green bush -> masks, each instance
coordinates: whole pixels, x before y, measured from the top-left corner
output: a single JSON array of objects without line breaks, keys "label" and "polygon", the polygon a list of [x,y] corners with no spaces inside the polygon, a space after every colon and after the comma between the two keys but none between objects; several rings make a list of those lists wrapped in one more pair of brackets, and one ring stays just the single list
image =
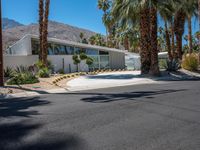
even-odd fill
[{"label": "green bush", "polygon": [[86,60],[88,57],[85,53],[81,53],[80,56],[81,61],[82,60]]},{"label": "green bush", "polygon": [[12,68],[8,67],[7,66],[5,70],[4,68],[4,77],[8,78],[12,78],[14,75],[14,70]]},{"label": "green bush", "polygon": [[46,68],[41,68],[38,72],[38,76],[41,78],[46,78],[50,77],[50,73],[49,69],[45,67]]},{"label": "green bush", "polygon": [[199,66],[198,61],[198,56],[195,54],[188,54],[183,56],[182,67],[183,68],[190,71],[197,71],[198,69],[198,64]]},{"label": "green bush", "polygon": [[[41,62],[43,61],[37,61],[35,64],[38,69],[39,70],[45,68],[45,65]],[[51,62],[51,61],[48,60],[47,63],[47,67],[49,70],[53,70],[53,66]]]},{"label": "green bush", "polygon": [[57,72],[60,74],[65,74],[65,73],[64,69],[61,69]]},{"label": "green bush", "polygon": [[45,67],[43,63],[41,62],[43,61],[37,61],[35,64],[38,69],[41,69]]},{"label": "green bush", "polygon": [[38,83],[39,81],[37,77],[31,72],[25,72],[23,73],[17,73],[9,80],[8,80],[7,84],[10,85],[16,85],[27,84],[31,84]]},{"label": "green bush", "polygon": [[159,59],[159,68],[162,69],[167,69],[167,60],[165,59]]},{"label": "green bush", "polygon": [[94,60],[92,58],[88,57],[86,60],[86,64],[89,66],[93,64]]}]

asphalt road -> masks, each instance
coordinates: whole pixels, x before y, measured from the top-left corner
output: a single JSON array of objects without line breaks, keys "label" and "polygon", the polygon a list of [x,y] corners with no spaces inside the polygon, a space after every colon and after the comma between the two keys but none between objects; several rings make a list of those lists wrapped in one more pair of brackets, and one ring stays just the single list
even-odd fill
[{"label": "asphalt road", "polygon": [[39,97],[27,98],[11,100],[0,100],[0,150],[200,150],[200,81],[180,81],[178,82],[169,82],[166,84],[129,86],[74,93],[47,95],[43,95]]}]

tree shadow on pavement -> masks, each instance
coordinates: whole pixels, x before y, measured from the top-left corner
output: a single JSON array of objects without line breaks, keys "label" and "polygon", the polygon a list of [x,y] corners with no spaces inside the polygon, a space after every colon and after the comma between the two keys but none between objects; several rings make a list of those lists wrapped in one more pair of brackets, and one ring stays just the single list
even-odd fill
[{"label": "tree shadow on pavement", "polygon": [[42,100],[41,101],[39,97],[34,97],[30,98],[24,98],[10,99],[6,99],[0,100],[0,117],[15,117],[13,116],[29,117],[31,115],[38,115],[38,113],[37,111],[29,110],[27,110],[31,107],[41,106],[45,105],[50,104],[50,102]]},{"label": "tree shadow on pavement", "polygon": [[39,113],[37,109],[34,109],[34,107],[41,107],[50,104],[50,101],[43,100],[39,97],[35,97],[31,98],[27,98],[7,99],[0,100],[0,150],[59,150],[78,149],[82,149],[84,143],[82,139],[77,136],[71,134],[56,132],[58,131],[45,130],[46,125],[45,121],[37,121],[34,116],[39,115],[44,115]]},{"label": "tree shadow on pavement", "polygon": [[[94,92],[91,97],[82,98],[81,100],[85,102],[96,103],[105,103],[117,101],[124,100],[133,100],[137,98],[140,98],[145,97],[150,99],[154,97],[153,96],[165,94],[178,92],[185,91],[185,89],[182,89],[178,90],[167,90],[151,91],[138,91],[134,92],[120,93],[98,93],[94,94]],[[88,95],[90,95],[89,93]]]}]

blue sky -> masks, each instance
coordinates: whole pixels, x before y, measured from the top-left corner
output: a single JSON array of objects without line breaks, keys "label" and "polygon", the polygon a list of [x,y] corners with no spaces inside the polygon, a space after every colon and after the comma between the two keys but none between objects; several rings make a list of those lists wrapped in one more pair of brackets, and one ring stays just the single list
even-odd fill
[{"label": "blue sky", "polygon": [[[50,19],[56,21],[64,23],[91,30],[100,33],[105,34],[105,28],[103,24],[102,23],[102,13],[97,7],[97,0],[51,0],[50,15]],[[16,20],[17,21],[24,24],[37,23],[38,19],[38,1],[40,0],[2,0],[2,11],[3,17],[5,17]],[[193,32],[197,31],[198,29],[198,21],[194,19],[193,20]],[[187,29],[186,27],[185,33],[187,33]]]},{"label": "blue sky", "polygon": [[[56,21],[76,26],[92,30],[101,33],[105,34],[105,29],[102,23],[102,12],[98,9],[97,4],[97,0],[51,0],[50,15],[50,19]],[[16,20],[17,21],[24,24],[36,23],[38,20],[38,0],[2,0],[2,13],[3,17],[5,17]]]}]

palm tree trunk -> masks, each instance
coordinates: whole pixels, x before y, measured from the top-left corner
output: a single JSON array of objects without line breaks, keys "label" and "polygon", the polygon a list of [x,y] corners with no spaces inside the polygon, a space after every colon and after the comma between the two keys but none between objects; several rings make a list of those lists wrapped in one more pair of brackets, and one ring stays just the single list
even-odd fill
[{"label": "palm tree trunk", "polygon": [[169,34],[167,22],[165,20],[165,28],[166,40],[166,44],[169,58],[171,61],[173,59],[171,51],[171,47],[170,36]]},{"label": "palm tree trunk", "polygon": [[185,15],[182,11],[178,11],[175,17],[175,26],[176,42],[177,42],[176,47],[177,47],[176,49],[178,56],[179,59],[182,60],[182,53],[183,55],[182,48],[182,38],[184,31]]},{"label": "palm tree trunk", "polygon": [[171,36],[172,42],[171,49],[173,57],[174,59],[175,57],[175,38],[174,27],[173,20],[171,23]]},{"label": "palm tree trunk", "polygon": [[48,48],[48,43],[47,39],[48,35],[48,22],[49,12],[50,0],[46,0],[45,7],[45,13],[44,20],[43,35],[43,46],[44,50],[43,57],[44,65],[47,66],[47,65],[48,61],[47,63]]},{"label": "palm tree trunk", "polygon": [[129,50],[129,40],[127,36],[125,34],[124,41],[124,46],[125,50]]},{"label": "palm tree trunk", "polygon": [[190,55],[193,51],[192,37],[192,26],[191,17],[188,17],[188,35],[189,49],[189,50]]},{"label": "palm tree trunk", "polygon": [[[198,0],[198,9],[199,21],[199,32],[200,30],[200,0]],[[200,63],[200,48],[199,50],[199,65]],[[199,48],[200,46],[200,36],[199,38]]]},{"label": "palm tree trunk", "polygon": [[158,30],[157,23],[157,9],[153,6],[151,6],[150,13],[150,29],[151,41],[150,45],[151,43],[151,61],[150,74],[155,76],[159,76],[160,74],[159,68],[158,57],[158,48],[157,33],[157,28]]},{"label": "palm tree trunk", "polygon": [[149,9],[147,5],[146,8],[142,8],[140,12],[140,37],[141,35],[140,42],[140,48],[141,64],[141,74],[148,74],[150,69],[151,62],[150,55],[149,42],[150,44],[150,31],[149,14]]},{"label": "palm tree trunk", "polygon": [[39,52],[39,59],[42,63],[43,61],[43,50],[44,52],[43,47],[43,22],[44,16],[43,18],[44,14],[44,0],[40,0],[39,3],[39,41],[40,45]]},{"label": "palm tree trunk", "polygon": [[0,86],[4,86],[4,73],[3,58],[3,49],[2,42],[3,44],[2,39],[2,20],[1,5],[1,0],[0,1]]}]

